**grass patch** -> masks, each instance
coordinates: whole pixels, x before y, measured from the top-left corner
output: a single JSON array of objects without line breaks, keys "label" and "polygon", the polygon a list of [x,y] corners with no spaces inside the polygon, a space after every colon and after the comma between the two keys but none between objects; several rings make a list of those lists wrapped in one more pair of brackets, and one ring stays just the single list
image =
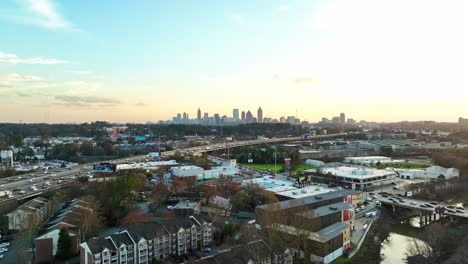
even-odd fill
[{"label": "grass patch", "polygon": [[275,164],[259,164],[253,163],[251,164],[245,164],[245,166],[255,169],[265,171],[271,173],[280,173],[283,171],[282,165],[278,164],[276,166],[276,172],[275,171]]},{"label": "grass patch", "polygon": [[300,164],[298,165],[294,168],[293,173],[297,173],[301,171],[312,169],[316,169],[318,167],[311,165],[304,164]]},{"label": "grass patch", "polygon": [[429,166],[422,164],[418,163],[414,163],[408,162],[410,163],[400,164],[396,164],[384,165],[380,167],[386,168],[390,168],[407,169],[423,169],[429,167]]}]

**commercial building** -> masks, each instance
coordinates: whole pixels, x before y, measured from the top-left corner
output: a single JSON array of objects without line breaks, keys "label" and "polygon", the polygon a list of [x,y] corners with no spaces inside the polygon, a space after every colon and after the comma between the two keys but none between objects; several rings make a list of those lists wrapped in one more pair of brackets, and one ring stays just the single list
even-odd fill
[{"label": "commercial building", "polygon": [[196,215],[187,217],[175,217],[165,221],[152,221],[133,224],[125,230],[116,233],[110,236],[95,238],[80,244],[80,264],[109,264],[113,263],[124,264],[147,264],[152,263],[153,258],[159,261],[167,259],[170,256],[181,256],[186,255],[203,247],[208,245],[212,242],[214,229],[213,224],[210,219],[202,215]]},{"label": "commercial building", "polygon": [[259,107],[257,111],[257,122],[259,123],[263,123],[263,111],[261,107]]},{"label": "commercial building", "polygon": [[33,227],[39,224],[43,221],[49,216],[51,211],[50,204],[49,200],[39,197],[31,200],[20,206],[16,209],[10,213],[6,214],[6,218],[8,222],[8,230],[21,231]]},{"label": "commercial building", "polygon": [[435,179],[442,178],[446,179],[459,176],[459,170],[455,168],[446,168],[439,166],[433,166],[423,169],[410,169],[388,168],[385,170],[389,171],[396,172],[399,178],[404,179]]},{"label": "commercial building", "polygon": [[344,160],[345,163],[347,163],[366,166],[389,165],[394,164],[403,164],[406,162],[403,160],[394,160],[388,157],[382,156],[366,156],[362,157],[346,157]]},{"label": "commercial building", "polygon": [[172,174],[175,177],[189,177],[194,176],[203,175],[204,169],[200,167],[196,166],[180,166],[178,167],[173,167],[171,168]]},{"label": "commercial building", "polygon": [[338,257],[342,255],[344,251],[350,248],[351,232],[354,221],[354,210],[352,206],[352,197],[355,192],[348,190],[341,190],[332,192],[274,203],[256,207],[256,219],[257,227],[269,234],[275,234],[275,243],[278,240],[288,246],[293,252],[293,256],[307,263],[329,263]]},{"label": "commercial building", "polygon": [[338,184],[360,189],[367,187],[372,187],[390,184],[395,181],[398,176],[397,172],[386,170],[375,169],[360,167],[354,167],[340,166],[338,167],[321,168],[319,171],[321,172],[317,177],[325,181],[329,181]]}]

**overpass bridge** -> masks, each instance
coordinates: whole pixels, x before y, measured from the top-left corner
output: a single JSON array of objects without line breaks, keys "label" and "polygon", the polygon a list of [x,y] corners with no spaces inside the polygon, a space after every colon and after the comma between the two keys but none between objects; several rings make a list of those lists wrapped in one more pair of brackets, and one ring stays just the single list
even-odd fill
[{"label": "overpass bridge", "polygon": [[420,221],[419,222],[421,227],[425,226],[434,221],[440,220],[445,217],[449,217],[453,219],[460,218],[458,219],[468,220],[468,210],[466,210],[460,206],[455,206],[445,203],[438,203],[430,201],[419,200],[406,197],[401,197],[393,195],[376,195],[378,201],[380,201],[382,205],[390,206],[394,212],[398,209],[407,209],[416,212],[415,216],[419,216]]}]

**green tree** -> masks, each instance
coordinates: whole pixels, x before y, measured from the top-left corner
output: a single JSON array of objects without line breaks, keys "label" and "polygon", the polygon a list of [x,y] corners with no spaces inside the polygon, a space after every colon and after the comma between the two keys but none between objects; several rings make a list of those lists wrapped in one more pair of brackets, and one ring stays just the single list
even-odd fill
[{"label": "green tree", "polygon": [[69,234],[67,230],[68,229],[62,228],[59,233],[59,237],[57,245],[57,255],[56,253],[57,258],[63,260],[67,259],[72,256],[71,255],[71,250],[72,242]]}]

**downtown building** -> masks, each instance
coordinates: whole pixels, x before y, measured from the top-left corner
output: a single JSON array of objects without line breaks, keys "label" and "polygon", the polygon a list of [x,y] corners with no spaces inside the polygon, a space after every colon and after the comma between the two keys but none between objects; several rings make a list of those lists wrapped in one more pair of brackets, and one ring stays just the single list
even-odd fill
[{"label": "downtown building", "polygon": [[185,217],[174,217],[166,221],[157,221],[136,223],[129,226],[127,229],[106,237],[101,237],[92,239],[80,244],[80,264],[146,264],[153,263],[153,259],[159,261],[164,260],[172,256],[183,256],[199,250],[208,245],[212,242],[214,229],[213,224],[207,216],[200,215]]}]

